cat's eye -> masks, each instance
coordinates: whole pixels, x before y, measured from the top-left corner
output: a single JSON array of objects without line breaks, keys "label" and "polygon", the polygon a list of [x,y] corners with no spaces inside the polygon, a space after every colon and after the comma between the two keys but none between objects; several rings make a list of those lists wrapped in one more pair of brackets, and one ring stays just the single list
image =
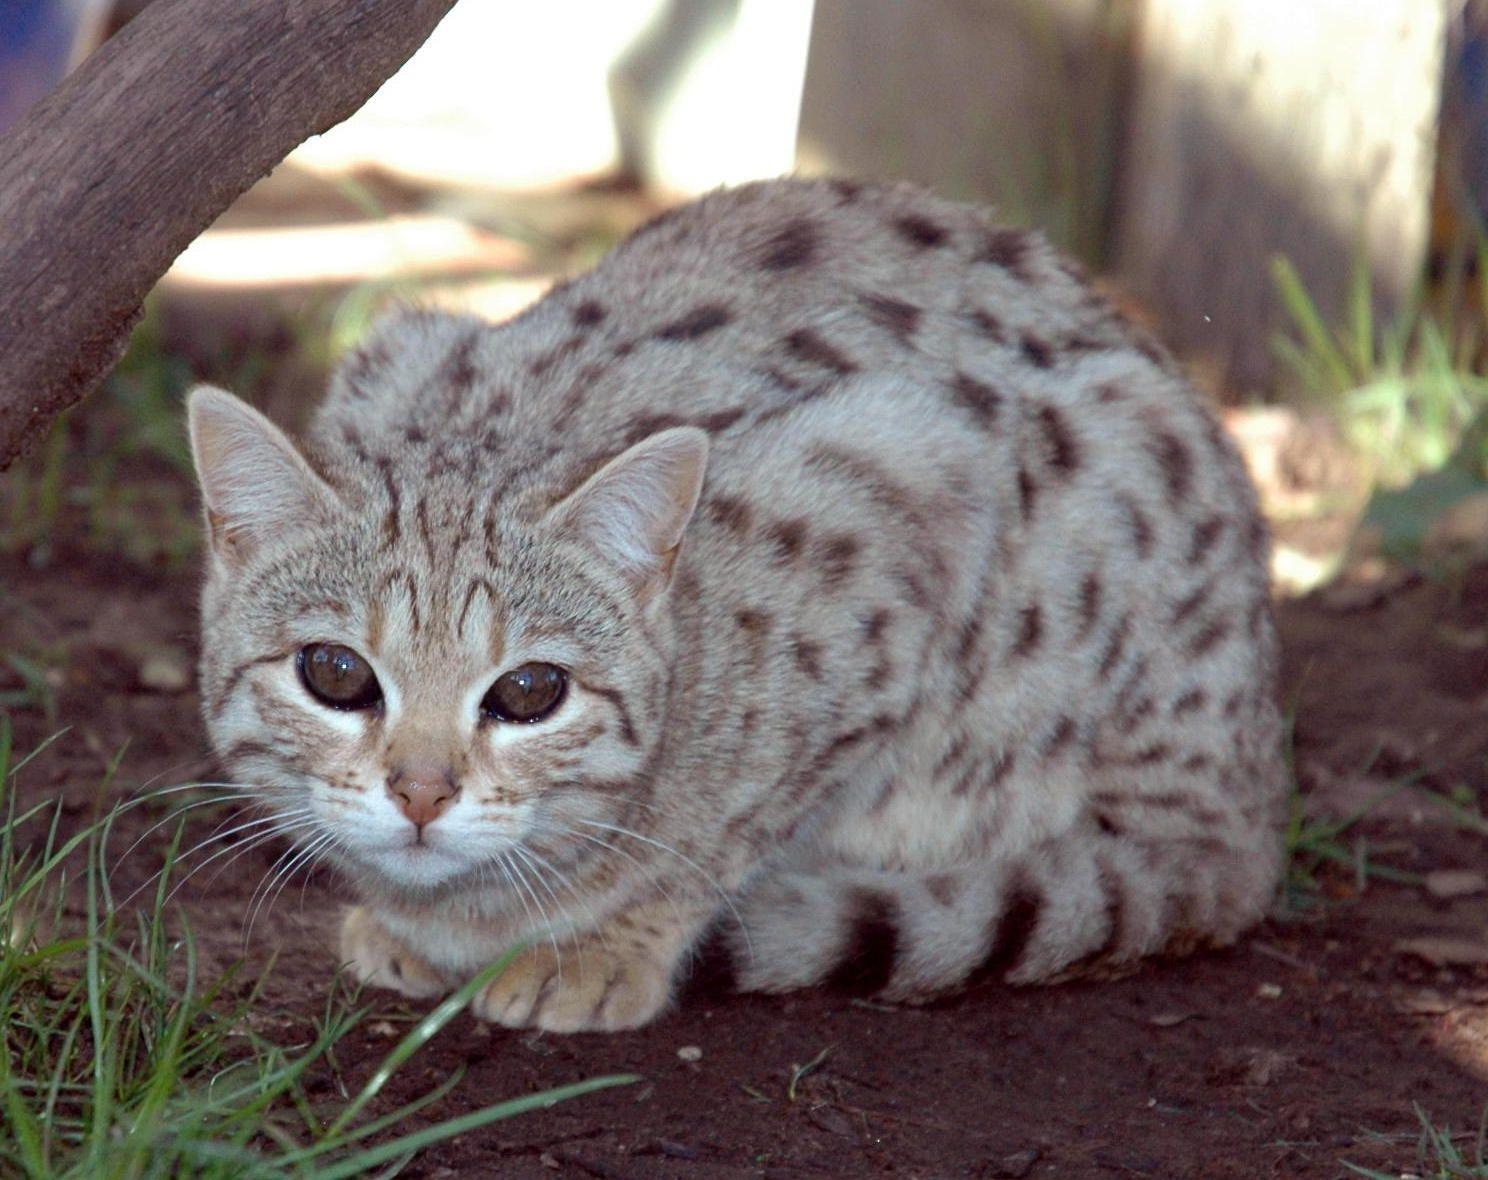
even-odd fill
[{"label": "cat's eye", "polygon": [[525,664],[505,673],[496,680],[482,700],[481,711],[486,718],[507,722],[531,723],[543,720],[555,710],[566,694],[568,675],[563,669],[549,663],[534,662]]},{"label": "cat's eye", "polygon": [[368,661],[350,648],[338,644],[318,643],[305,646],[298,655],[298,668],[301,680],[308,692],[320,702],[330,707],[345,710],[360,710],[370,708],[383,700],[383,692]]}]

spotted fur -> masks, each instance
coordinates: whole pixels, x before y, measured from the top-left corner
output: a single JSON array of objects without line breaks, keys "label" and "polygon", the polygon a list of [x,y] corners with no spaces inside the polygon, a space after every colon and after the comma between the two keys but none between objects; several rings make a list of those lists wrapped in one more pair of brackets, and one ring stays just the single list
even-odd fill
[{"label": "spotted fur", "polygon": [[[1284,785],[1263,523],[1239,457],[1168,357],[1092,293],[1042,239],[908,187],[780,181],[718,193],[650,224],[601,264],[504,326],[430,310],[399,314],[342,363],[309,437],[308,458],[247,407],[211,390],[193,398],[193,436],[213,543],[204,603],[202,680],[207,722],[225,763],[276,808],[298,841],[339,863],[362,900],[344,927],[343,954],[359,977],[421,995],[452,987],[522,940],[530,949],[475,1002],[489,1020],[565,1030],[640,1025],[665,1008],[682,964],[710,926],[723,927],[743,988],[773,991],[835,981],[914,1001],[946,991],[989,963],[1020,983],[1236,938],[1265,908],[1277,876]],[[315,703],[296,678],[296,653],[310,642],[344,643],[369,659],[387,695],[378,709],[340,713]],[[570,691],[553,716],[532,726],[481,721],[480,696],[501,672],[534,659],[569,670]],[[411,766],[458,791],[435,820],[415,825],[391,795]]]}]

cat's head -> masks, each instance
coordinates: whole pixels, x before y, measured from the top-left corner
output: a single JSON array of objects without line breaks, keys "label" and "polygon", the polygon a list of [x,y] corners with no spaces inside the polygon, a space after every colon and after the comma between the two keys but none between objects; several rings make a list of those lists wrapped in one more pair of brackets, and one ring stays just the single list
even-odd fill
[{"label": "cat's head", "polygon": [[189,398],[189,432],[203,499],[209,550],[203,605],[201,680],[207,725],[223,761],[238,781],[267,800],[296,840],[337,860],[368,888],[419,897],[502,876],[500,857],[518,843],[541,856],[581,855],[588,825],[611,821],[645,789],[643,767],[659,737],[668,683],[665,608],[673,566],[700,492],[707,455],[707,435],[687,427],[658,433],[616,456],[554,502],[516,505],[497,481],[466,471],[432,474],[426,462],[398,452],[310,461],[268,419],[227,393],[203,386]]}]

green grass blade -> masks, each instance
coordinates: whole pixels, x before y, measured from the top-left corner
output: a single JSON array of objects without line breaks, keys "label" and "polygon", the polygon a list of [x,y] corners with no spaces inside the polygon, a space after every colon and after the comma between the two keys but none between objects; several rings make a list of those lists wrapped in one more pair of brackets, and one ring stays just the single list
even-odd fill
[{"label": "green grass blade", "polygon": [[640,1080],[639,1075],[614,1075],[584,1081],[515,1099],[447,1120],[389,1143],[365,1150],[316,1172],[316,1180],[340,1180],[361,1175],[371,1168],[418,1152],[429,1146],[496,1122],[538,1109],[543,1109],[602,1089],[632,1084]]}]

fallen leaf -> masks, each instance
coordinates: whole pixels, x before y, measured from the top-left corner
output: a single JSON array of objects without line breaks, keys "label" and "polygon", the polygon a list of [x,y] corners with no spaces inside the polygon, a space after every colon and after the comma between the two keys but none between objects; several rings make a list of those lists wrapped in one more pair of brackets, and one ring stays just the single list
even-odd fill
[{"label": "fallen leaf", "polygon": [[1441,1015],[1453,1010],[1456,1005],[1450,998],[1439,992],[1429,989],[1422,989],[1401,997],[1396,1004],[1397,1010],[1407,1014],[1420,1015]]},{"label": "fallen leaf", "polygon": [[1442,869],[1429,872],[1424,877],[1424,887],[1431,896],[1441,899],[1447,899],[1479,893],[1488,890],[1488,876],[1478,870],[1466,869]]},{"label": "fallen leaf", "polygon": [[1419,958],[1434,966],[1464,966],[1488,963],[1488,943],[1479,938],[1463,936],[1422,936],[1397,941],[1393,948],[1397,954],[1411,955]]},{"label": "fallen leaf", "polygon": [[988,1180],[1021,1180],[1028,1175],[1042,1153],[1034,1147],[985,1161],[980,1175]]},{"label": "fallen leaf", "polygon": [[841,1137],[857,1139],[856,1132],[848,1116],[833,1107],[824,1106],[811,1109],[808,1114],[809,1120],[822,1130]]}]

